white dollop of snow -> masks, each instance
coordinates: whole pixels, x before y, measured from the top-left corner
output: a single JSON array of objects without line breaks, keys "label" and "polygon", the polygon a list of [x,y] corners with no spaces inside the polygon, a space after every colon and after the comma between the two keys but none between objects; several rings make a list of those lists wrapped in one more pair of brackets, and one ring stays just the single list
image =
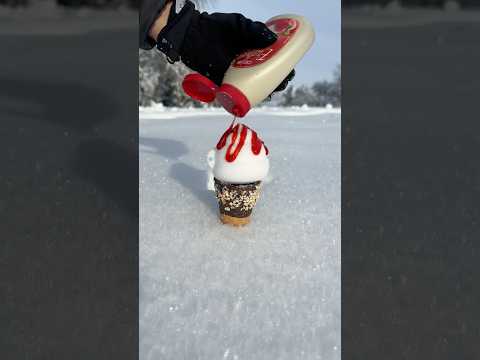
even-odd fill
[{"label": "white dollop of snow", "polygon": [[[214,148],[214,160],[212,164],[212,170],[215,178],[225,182],[239,184],[250,183],[263,180],[267,176],[269,169],[269,160],[266,151],[265,145],[262,145],[259,154],[254,154],[252,150],[252,144],[253,130],[247,127],[247,131],[244,143],[234,161],[227,161],[226,157],[229,150],[232,151],[229,146],[233,141],[233,133],[228,135],[225,146],[219,150]],[[233,143],[233,150],[239,146],[240,138],[240,134],[244,128],[244,124],[238,123],[238,132],[235,143]]]}]

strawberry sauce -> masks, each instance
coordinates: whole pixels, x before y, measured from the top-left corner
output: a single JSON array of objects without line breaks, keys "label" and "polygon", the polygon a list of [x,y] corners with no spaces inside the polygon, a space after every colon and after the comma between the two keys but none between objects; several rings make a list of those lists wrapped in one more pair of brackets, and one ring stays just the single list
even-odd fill
[{"label": "strawberry sauce", "polygon": [[[268,149],[263,142],[258,136],[256,132],[245,125],[243,125],[239,135],[240,124],[233,126],[233,121],[232,123],[222,136],[216,146],[217,150],[221,150],[226,144],[228,136],[232,134],[231,142],[228,146],[226,153],[226,162],[234,162],[244,145],[248,130],[252,131],[251,146],[251,150],[254,155],[258,155],[260,152],[263,145],[265,147],[266,155],[269,153]],[[240,136],[237,146],[233,149],[238,136]]]}]

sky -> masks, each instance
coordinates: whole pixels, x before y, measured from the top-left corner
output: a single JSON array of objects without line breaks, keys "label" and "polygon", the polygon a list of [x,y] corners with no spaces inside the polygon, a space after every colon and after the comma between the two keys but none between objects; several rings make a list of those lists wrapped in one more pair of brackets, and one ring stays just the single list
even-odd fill
[{"label": "sky", "polygon": [[292,13],[304,16],[311,22],[315,29],[316,39],[312,47],[296,67],[296,76],[292,83],[294,85],[311,84],[316,81],[332,79],[332,74],[337,64],[341,63],[341,0],[219,0],[211,1],[203,8],[209,12],[237,12],[254,20],[265,21],[274,16],[286,13]]}]

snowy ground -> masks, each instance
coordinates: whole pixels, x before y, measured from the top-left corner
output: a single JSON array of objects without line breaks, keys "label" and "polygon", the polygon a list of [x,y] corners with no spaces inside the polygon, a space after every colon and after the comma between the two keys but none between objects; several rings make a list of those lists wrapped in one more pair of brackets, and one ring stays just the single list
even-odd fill
[{"label": "snowy ground", "polygon": [[240,230],[220,224],[217,214],[218,210],[214,193],[206,191],[206,153],[216,142],[231,120],[225,112],[215,110],[180,111],[181,116],[173,116],[174,111],[140,109],[140,360],[173,359],[232,359],[245,360],[340,359],[340,111],[333,109],[292,109],[283,113],[277,109],[255,110],[242,121],[258,131],[269,148],[273,180],[265,185],[250,225]]}]

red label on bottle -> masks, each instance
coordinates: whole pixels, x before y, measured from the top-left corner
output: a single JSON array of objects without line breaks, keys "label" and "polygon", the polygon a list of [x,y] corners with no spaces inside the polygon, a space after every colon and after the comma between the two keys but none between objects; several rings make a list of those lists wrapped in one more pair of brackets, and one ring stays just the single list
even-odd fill
[{"label": "red label on bottle", "polygon": [[252,50],[246,52],[238,56],[233,62],[232,66],[239,68],[251,67],[263,63],[272,57],[277,52],[286,45],[291,38],[295,33],[299,26],[299,21],[291,18],[280,18],[267,22],[266,24],[269,29],[277,34],[278,38],[274,44],[264,49]]}]

